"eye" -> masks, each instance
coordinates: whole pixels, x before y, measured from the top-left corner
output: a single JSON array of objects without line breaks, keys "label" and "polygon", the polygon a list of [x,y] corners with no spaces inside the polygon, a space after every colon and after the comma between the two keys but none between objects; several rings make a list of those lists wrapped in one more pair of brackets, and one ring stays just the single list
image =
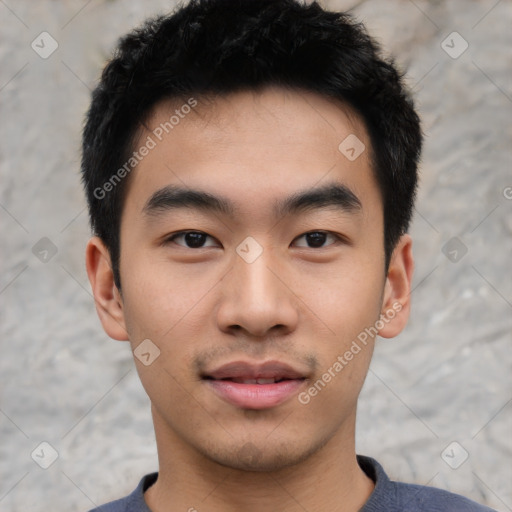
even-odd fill
[{"label": "eye", "polygon": [[[327,245],[332,245],[336,242],[341,240],[340,237],[328,232],[324,231],[312,231],[307,233],[306,233],[295,239],[296,245],[300,247],[321,248],[325,243],[325,242],[330,239],[335,241]],[[296,241],[300,240],[305,239],[305,243],[297,243]]]},{"label": "eye", "polygon": [[183,231],[174,234],[166,239],[165,243],[173,242],[179,245],[184,247],[193,249],[207,247],[213,247],[217,245],[214,243],[207,245],[204,244],[208,238],[214,240],[211,236],[203,232],[197,231]]}]

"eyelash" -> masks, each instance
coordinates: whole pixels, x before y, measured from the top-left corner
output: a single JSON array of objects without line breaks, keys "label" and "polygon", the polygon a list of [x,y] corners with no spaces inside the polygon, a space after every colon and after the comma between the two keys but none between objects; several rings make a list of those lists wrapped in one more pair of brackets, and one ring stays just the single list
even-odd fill
[{"label": "eyelash", "polygon": [[[306,247],[304,248],[317,249],[321,249],[335,245],[340,242],[344,242],[347,243],[347,240],[340,235],[338,235],[329,231],[321,230],[313,230],[305,233],[294,239],[294,241],[307,235],[312,234],[320,233],[325,235],[334,237],[336,241],[326,246],[316,247]],[[168,237],[164,240],[163,244],[166,245],[170,243],[176,243],[175,239],[190,233],[205,235],[210,238],[214,239],[215,238],[202,231],[188,230],[180,231]],[[209,248],[203,246],[196,248],[192,247],[188,247],[180,244],[175,244],[186,249],[198,249]]]}]

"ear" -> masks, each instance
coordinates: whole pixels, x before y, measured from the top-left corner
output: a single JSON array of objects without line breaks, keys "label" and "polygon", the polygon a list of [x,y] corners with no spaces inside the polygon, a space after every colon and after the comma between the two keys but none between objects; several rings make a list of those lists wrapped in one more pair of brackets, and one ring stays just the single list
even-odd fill
[{"label": "ear", "polygon": [[128,337],[124,317],[122,299],[119,291],[115,285],[110,256],[109,252],[102,240],[98,237],[94,237],[89,240],[86,249],[86,266],[87,272],[92,289],[98,315],[105,331],[111,338],[122,341],[128,341]]},{"label": "ear", "polygon": [[385,324],[379,331],[379,336],[386,338],[391,338],[397,336],[404,328],[410,315],[410,300],[411,286],[414,267],[414,262],[412,252],[412,239],[408,234],[404,234],[400,239],[393,252],[388,269],[384,291],[380,321],[380,325]]}]

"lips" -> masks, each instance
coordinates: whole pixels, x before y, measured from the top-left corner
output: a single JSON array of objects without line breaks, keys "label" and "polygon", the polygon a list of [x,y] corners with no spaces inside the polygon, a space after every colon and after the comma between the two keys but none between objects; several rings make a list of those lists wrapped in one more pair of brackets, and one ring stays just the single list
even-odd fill
[{"label": "lips", "polygon": [[203,374],[203,380],[215,394],[225,401],[237,407],[245,409],[265,409],[275,407],[286,401],[302,387],[307,377],[305,372],[294,368],[288,364],[277,361],[271,361],[260,364],[241,361],[237,361],[223,365],[218,368]]},{"label": "lips", "polygon": [[224,365],[205,374],[205,377],[217,380],[228,379],[245,379],[250,380],[267,379],[271,380],[296,379],[304,378],[305,374],[289,365],[278,361],[273,361],[257,364],[253,364],[249,362],[239,361],[235,361]]},{"label": "lips", "polygon": [[282,381],[283,379],[277,378],[279,379],[271,378],[259,378],[255,379],[245,378],[230,378],[224,380],[231,380],[232,382],[244,384],[273,384],[273,383]]}]

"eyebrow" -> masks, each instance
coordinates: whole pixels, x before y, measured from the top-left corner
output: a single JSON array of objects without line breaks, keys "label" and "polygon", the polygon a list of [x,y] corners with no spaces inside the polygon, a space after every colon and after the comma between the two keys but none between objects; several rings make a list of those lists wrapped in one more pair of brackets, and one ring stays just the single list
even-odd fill
[{"label": "eyebrow", "polygon": [[[287,198],[275,201],[273,207],[273,213],[277,217],[301,213],[318,209],[333,208],[342,212],[356,214],[362,211],[362,203],[352,190],[345,185],[334,182],[320,187],[297,192]],[[180,209],[184,208],[201,210],[207,212],[235,216],[237,209],[229,199],[209,193],[205,191],[178,186],[168,185],[158,190],[152,194],[145,204],[142,211],[146,216],[155,217],[174,209]]]}]

